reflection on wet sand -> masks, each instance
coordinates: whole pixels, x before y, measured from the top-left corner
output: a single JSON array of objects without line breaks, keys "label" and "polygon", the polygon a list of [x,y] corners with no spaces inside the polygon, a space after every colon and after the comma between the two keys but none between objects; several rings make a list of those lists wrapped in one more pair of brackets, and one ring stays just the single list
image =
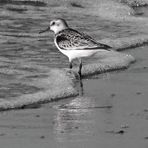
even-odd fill
[{"label": "reflection on wet sand", "polygon": [[80,79],[79,88],[79,96],[83,96],[84,94],[83,81],[84,80]]},{"label": "reflection on wet sand", "polygon": [[69,102],[69,103],[64,105],[56,106],[57,107],[55,119],[56,124],[55,125],[54,129],[56,136],[57,140],[60,141],[73,140],[74,137],[75,139],[77,135],[81,136],[83,135],[87,135],[87,134],[91,135],[93,134],[91,129],[94,124],[94,120],[92,120],[94,115],[92,114],[94,114],[93,110],[89,109],[89,106],[93,104],[93,103],[90,98],[78,97]]},{"label": "reflection on wet sand", "polygon": [[[111,114],[112,105],[111,104],[110,106],[111,102],[105,102],[105,105],[101,106],[97,106],[96,102],[94,101],[97,101],[93,98],[83,96],[84,92],[83,88],[83,84],[81,80],[80,82],[80,95],[77,97],[69,101],[68,103],[60,105],[56,105],[54,106],[55,110],[55,114],[54,121],[55,119],[54,129],[55,137],[58,142],[74,141],[78,141],[85,140],[89,138],[95,134],[96,130],[94,128],[96,123],[97,124],[98,124],[97,119],[95,121],[95,119],[98,115],[101,116],[102,116],[102,112],[99,111],[101,110],[96,111],[96,109],[103,109],[103,117],[105,113],[106,114]],[[107,115],[106,117],[108,118],[109,116]]]}]

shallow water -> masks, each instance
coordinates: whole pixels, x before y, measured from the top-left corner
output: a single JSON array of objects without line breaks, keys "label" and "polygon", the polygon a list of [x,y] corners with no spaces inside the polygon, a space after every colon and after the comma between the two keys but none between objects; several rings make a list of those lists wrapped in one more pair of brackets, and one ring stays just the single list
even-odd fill
[{"label": "shallow water", "polygon": [[147,98],[148,94],[147,90],[148,82],[148,74],[147,76],[148,69],[146,65],[148,65],[147,54],[147,46],[131,50],[126,52],[135,56],[138,61],[127,70],[103,74],[91,78],[83,80],[83,96],[79,96],[63,100],[57,102],[53,102],[39,106],[35,106],[31,109],[18,110],[7,112],[0,112],[0,135],[1,137],[0,142],[4,147],[12,147],[19,148],[20,146],[23,148],[27,147],[38,148],[42,147],[67,148],[83,147],[87,148],[109,147],[113,148],[119,146],[122,148],[126,147],[137,148],[141,146],[146,148],[148,144],[147,137],[147,130],[148,126],[147,122],[148,118],[148,102]]},{"label": "shallow water", "polygon": [[[39,89],[28,86],[24,86],[22,81],[19,77],[24,78],[29,75],[38,73],[39,75],[43,73],[44,69],[54,67],[59,68],[68,67],[68,59],[57,50],[53,42],[53,33],[47,33],[40,35],[37,33],[48,26],[51,19],[55,17],[61,17],[67,20],[72,27],[89,34],[93,36],[97,40],[102,39],[107,37],[114,38],[128,36],[138,34],[142,31],[138,30],[136,25],[131,22],[126,23],[122,22],[115,22],[107,20],[103,20],[98,17],[86,14],[80,16],[78,12],[82,10],[87,8],[84,7],[80,8],[75,4],[69,3],[73,5],[71,6],[67,5],[66,11],[63,3],[49,1],[45,1],[45,3],[38,3],[34,1],[31,2],[27,1],[26,3],[22,1],[23,2],[13,1],[15,2],[8,1],[6,2],[2,1],[0,8],[0,22],[0,61],[1,62],[0,69],[0,77],[1,81],[0,88],[0,98],[8,99],[25,93],[29,93],[34,92]],[[74,10],[71,12],[70,9]],[[83,62],[86,63],[86,60]]]},{"label": "shallow water", "polygon": [[[0,134],[3,147],[37,147],[58,147],[69,148],[82,147],[89,148],[105,147],[134,147],[147,146],[147,142],[146,137],[148,136],[146,131],[147,127],[147,67],[147,45],[146,47],[128,51],[126,52],[133,55],[138,61],[126,71],[108,73],[96,76],[83,80],[83,96],[80,96],[61,101],[39,106],[31,106],[38,109],[31,109],[6,112],[2,112],[0,115],[1,120],[0,125]],[[34,87],[23,82],[30,76],[36,73],[38,78],[46,76],[46,72],[52,67],[61,68],[68,67],[68,59],[58,51],[54,45],[53,40],[53,33],[47,33],[40,35],[37,33],[48,26],[50,20],[55,17],[60,17],[65,18],[72,27],[85,32],[89,34],[97,40],[105,38],[112,38],[127,37],[133,35],[137,35],[142,33],[147,34],[147,29],[140,27],[137,23],[128,21],[128,22],[108,20],[89,14],[80,15],[81,9],[88,9],[74,4],[71,8],[68,3],[66,10],[63,3],[50,1],[46,4],[36,4],[35,2],[29,3],[20,3],[16,2],[8,3],[4,2],[0,5],[0,65],[0,99],[12,99],[21,95],[33,93],[39,91],[38,86]],[[143,12],[143,17],[147,17],[147,9],[141,8],[137,13]],[[89,62],[85,59],[84,63]],[[93,59],[89,59],[90,63]],[[81,94],[82,89],[80,88]]]}]

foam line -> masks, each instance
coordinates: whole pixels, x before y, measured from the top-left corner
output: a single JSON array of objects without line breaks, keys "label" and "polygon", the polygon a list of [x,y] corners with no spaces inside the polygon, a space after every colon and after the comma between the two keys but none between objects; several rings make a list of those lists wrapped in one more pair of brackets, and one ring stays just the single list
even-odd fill
[{"label": "foam line", "polygon": [[99,42],[101,42],[105,44],[107,44],[114,48],[114,49],[118,51],[126,49],[133,48],[145,45],[146,44],[148,44],[148,35],[146,35],[140,34],[142,35],[137,35],[128,37],[113,39],[111,39],[107,38],[109,39],[104,39]]},{"label": "foam line", "polygon": [[[124,69],[128,68],[131,63],[135,62],[135,58],[133,56],[126,54],[121,53],[114,51],[108,52],[104,51],[106,52],[101,52],[101,53],[99,52],[93,56],[99,60],[97,60],[93,63],[89,64],[83,66],[82,70],[82,74],[84,77],[86,76],[95,75],[93,74],[98,74],[102,73],[107,72],[118,70]],[[76,68],[75,70],[77,70]]]},{"label": "foam line", "polygon": [[36,92],[37,93],[25,94],[14,98],[8,99],[10,100],[2,99],[0,101],[0,110],[6,110],[10,109],[21,108],[28,105],[40,103],[49,102],[54,100],[58,100],[62,98],[70,97],[78,95],[78,92],[75,86],[76,85],[76,81],[78,78],[77,74],[71,71],[62,69],[53,69],[47,74],[50,75],[46,78],[41,79],[37,79],[31,80],[30,84],[35,86],[41,88],[40,91]]},{"label": "foam line", "polygon": [[[34,93],[26,94],[13,98],[9,99],[10,100],[2,99],[0,101],[0,110],[6,110],[10,109],[21,108],[28,105],[48,102],[74,96],[78,95],[79,91],[78,93],[77,85],[79,82],[79,77],[77,73],[77,68],[76,68],[72,71],[68,69],[51,69],[49,73],[48,74],[46,72],[46,76],[47,75],[49,76],[45,78],[36,78],[26,81],[26,84],[40,88],[40,90]],[[94,57],[99,59],[95,61],[95,62],[84,66],[82,70],[82,75],[85,76],[89,76],[95,74],[102,73],[108,71],[118,70],[120,69],[127,68],[131,63],[135,61],[135,59],[130,55],[120,53],[113,51],[109,52],[105,52],[97,53]]]}]

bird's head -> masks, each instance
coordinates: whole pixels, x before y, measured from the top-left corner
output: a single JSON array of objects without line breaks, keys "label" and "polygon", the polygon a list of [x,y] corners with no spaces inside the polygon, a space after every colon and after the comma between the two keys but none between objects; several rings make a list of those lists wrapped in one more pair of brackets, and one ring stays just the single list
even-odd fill
[{"label": "bird's head", "polygon": [[49,30],[50,30],[54,32],[56,34],[61,31],[68,28],[68,25],[64,19],[55,19],[51,21],[49,27],[45,30],[38,32],[41,33],[45,32]]}]

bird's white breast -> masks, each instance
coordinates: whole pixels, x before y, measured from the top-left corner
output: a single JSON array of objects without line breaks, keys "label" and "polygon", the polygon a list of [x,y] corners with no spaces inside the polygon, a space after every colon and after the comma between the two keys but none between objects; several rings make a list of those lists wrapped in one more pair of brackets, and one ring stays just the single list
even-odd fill
[{"label": "bird's white breast", "polygon": [[98,52],[102,51],[106,51],[104,49],[100,50],[102,49],[95,50],[97,49],[94,50],[90,49],[92,50],[84,49],[74,49],[68,50],[60,49],[60,48],[57,43],[55,38],[54,41],[54,42],[56,46],[59,50],[61,52],[68,57],[70,62],[75,59],[81,58],[84,57],[89,57],[93,55]]}]

